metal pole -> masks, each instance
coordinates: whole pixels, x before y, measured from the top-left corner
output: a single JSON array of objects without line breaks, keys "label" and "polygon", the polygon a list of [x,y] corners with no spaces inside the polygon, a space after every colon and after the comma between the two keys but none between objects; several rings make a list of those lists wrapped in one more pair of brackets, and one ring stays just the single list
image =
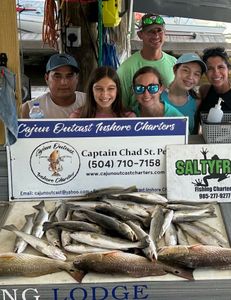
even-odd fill
[{"label": "metal pole", "polygon": [[133,17],[133,0],[130,0],[129,10],[128,19],[128,25],[127,42],[127,56],[128,58],[131,54],[131,35],[133,28],[132,29]]},{"label": "metal pole", "polygon": [[102,12],[102,0],[98,0],[98,66],[102,66],[102,55],[103,35],[102,31],[103,31]]}]

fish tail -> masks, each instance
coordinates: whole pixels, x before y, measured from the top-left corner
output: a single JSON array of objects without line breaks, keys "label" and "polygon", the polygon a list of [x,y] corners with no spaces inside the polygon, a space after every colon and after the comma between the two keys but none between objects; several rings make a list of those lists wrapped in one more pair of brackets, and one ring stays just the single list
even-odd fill
[{"label": "fish tail", "polygon": [[31,206],[37,210],[39,210],[45,206],[45,204],[44,200],[43,200],[39,202],[39,204],[33,206]]},{"label": "fish tail", "polygon": [[7,230],[9,231],[13,231],[18,230],[16,226],[12,224],[10,225],[6,225],[1,228]]},{"label": "fish tail", "polygon": [[164,265],[163,269],[169,273],[173,273],[172,274],[177,276],[183,278],[190,280],[194,280],[193,272],[195,270],[190,268],[184,267],[179,267],[178,265],[170,264],[169,265],[165,264]]},{"label": "fish tail", "polygon": [[35,214],[36,213],[31,213],[33,214],[25,215],[26,222],[27,221],[31,218],[33,218],[34,220]]},{"label": "fish tail", "polygon": [[76,268],[72,268],[66,271],[79,283],[81,283],[83,279],[86,274],[84,271],[75,269]]}]

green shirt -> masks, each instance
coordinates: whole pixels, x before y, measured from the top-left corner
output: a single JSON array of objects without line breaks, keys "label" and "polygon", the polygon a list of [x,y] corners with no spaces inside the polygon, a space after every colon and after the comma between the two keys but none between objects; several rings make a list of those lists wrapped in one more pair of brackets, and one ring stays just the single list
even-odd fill
[{"label": "green shirt", "polygon": [[[166,102],[162,103],[164,104],[164,113],[163,117],[182,117],[183,115],[183,114],[170,104]],[[134,107],[134,111],[137,117],[140,117],[141,115],[139,103],[137,106],[137,103]]]},{"label": "green shirt", "polygon": [[117,71],[121,82],[123,100],[125,107],[132,109],[136,102],[135,98],[132,92],[132,80],[134,75],[137,70],[145,66],[150,66],[156,68],[160,73],[162,77],[164,86],[168,87],[171,82],[173,81],[174,77],[173,67],[176,61],[176,58],[162,51],[163,57],[159,60],[148,60],[144,59],[139,51],[137,51],[121,64]]}]

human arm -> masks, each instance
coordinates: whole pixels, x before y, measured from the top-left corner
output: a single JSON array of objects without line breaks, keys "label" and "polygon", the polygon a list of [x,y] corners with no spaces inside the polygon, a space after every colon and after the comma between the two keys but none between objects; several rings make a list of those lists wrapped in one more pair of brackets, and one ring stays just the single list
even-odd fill
[{"label": "human arm", "polygon": [[27,102],[26,102],[22,104],[22,118],[29,118],[29,106]]}]

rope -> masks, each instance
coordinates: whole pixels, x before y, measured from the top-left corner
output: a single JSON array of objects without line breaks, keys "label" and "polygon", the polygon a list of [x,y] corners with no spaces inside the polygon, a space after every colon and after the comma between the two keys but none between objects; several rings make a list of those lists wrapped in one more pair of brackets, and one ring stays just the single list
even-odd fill
[{"label": "rope", "polygon": [[55,0],[45,0],[44,9],[44,17],[42,31],[42,35],[43,45],[48,44],[51,48],[58,49],[58,43],[57,41],[59,37],[59,35],[57,27],[57,9],[56,5]]}]

